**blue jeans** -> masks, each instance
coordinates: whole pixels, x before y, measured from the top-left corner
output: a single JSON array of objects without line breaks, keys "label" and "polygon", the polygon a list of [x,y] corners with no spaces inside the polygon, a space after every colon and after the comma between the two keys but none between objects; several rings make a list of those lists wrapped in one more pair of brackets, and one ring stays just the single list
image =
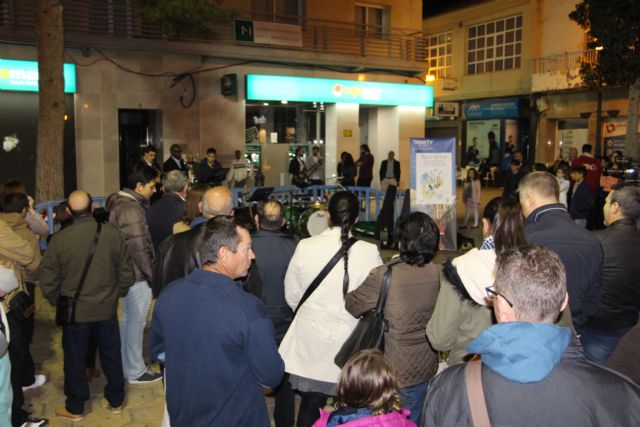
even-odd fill
[{"label": "blue jeans", "polygon": [[630,327],[621,329],[605,331],[591,329],[586,327],[581,330],[580,339],[584,350],[585,356],[588,360],[601,365],[605,363],[614,351],[622,337],[631,329]]},{"label": "blue jeans", "polygon": [[403,400],[404,408],[410,411],[409,419],[418,425],[419,422],[422,408],[431,381],[430,380],[423,383],[417,384],[400,390]]},{"label": "blue jeans", "polygon": [[127,380],[135,380],[144,374],[147,369],[143,357],[143,342],[144,330],[151,304],[152,298],[152,291],[146,281],[140,281],[135,283],[129,290],[127,296],[122,299],[123,312],[122,319],[120,326],[120,334],[122,353],[122,362],[124,375]]}]

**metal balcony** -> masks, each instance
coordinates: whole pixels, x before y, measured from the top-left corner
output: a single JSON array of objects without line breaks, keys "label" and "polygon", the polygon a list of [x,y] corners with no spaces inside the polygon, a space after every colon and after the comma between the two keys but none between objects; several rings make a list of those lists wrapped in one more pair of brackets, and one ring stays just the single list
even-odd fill
[{"label": "metal balcony", "polygon": [[[415,75],[424,71],[422,33],[411,30],[392,28],[386,29],[362,26],[353,23],[286,16],[263,16],[244,11],[235,11],[235,19],[286,23],[300,26],[302,46],[277,46],[235,41],[234,21],[223,23],[209,23],[212,37],[169,37],[162,25],[146,20],[141,9],[134,2],[127,0],[65,0],[64,16],[65,45],[69,47],[90,48],[123,49],[197,54],[230,59],[250,59],[260,61],[334,65],[352,71],[364,71],[376,69],[392,70],[405,75]],[[0,0],[0,37],[5,41],[23,43],[35,43],[35,0]]]}]

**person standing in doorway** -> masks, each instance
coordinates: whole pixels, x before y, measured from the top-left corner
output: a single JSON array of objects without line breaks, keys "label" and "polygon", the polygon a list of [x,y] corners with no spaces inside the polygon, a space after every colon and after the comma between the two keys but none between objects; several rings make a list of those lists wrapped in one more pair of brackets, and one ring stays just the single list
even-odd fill
[{"label": "person standing in doorway", "polygon": [[381,186],[381,191],[386,192],[389,185],[392,185],[398,187],[400,178],[400,163],[395,159],[395,155],[394,151],[389,151],[387,160],[382,160],[379,173]]},{"label": "person standing in doorway", "polygon": [[359,169],[357,181],[355,186],[362,187],[370,187],[373,177],[373,173],[374,157],[371,153],[369,148],[367,144],[363,144],[360,148],[360,157],[357,162],[357,165]]},{"label": "person standing in doorway", "polygon": [[320,153],[320,147],[314,146],[312,149],[312,155],[307,164],[308,176],[310,185],[324,185],[324,160]]}]

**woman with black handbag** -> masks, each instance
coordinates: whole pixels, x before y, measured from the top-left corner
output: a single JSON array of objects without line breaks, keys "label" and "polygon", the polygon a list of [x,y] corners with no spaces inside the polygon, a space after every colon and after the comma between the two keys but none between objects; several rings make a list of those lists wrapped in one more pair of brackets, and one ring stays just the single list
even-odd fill
[{"label": "woman with black handbag", "polygon": [[392,273],[383,315],[388,323],[388,331],[384,335],[384,356],[394,368],[405,408],[411,411],[409,418],[417,423],[420,416],[420,412],[431,378],[436,374],[438,366],[438,353],[431,348],[424,331],[425,326],[434,310],[439,288],[439,268],[431,262],[437,252],[440,234],[437,225],[426,213],[414,212],[398,224],[397,228],[400,256],[391,260],[388,264],[374,269],[359,288],[349,293],[345,299],[347,311],[357,318],[376,307],[384,275],[390,264]]},{"label": "woman with black handbag", "polygon": [[329,201],[328,214],[331,227],[320,234],[300,241],[290,262],[285,278],[285,298],[296,314],[280,346],[280,351],[293,389],[298,391],[302,396],[297,423],[297,427],[309,427],[320,417],[319,409],[324,407],[328,397],[336,395],[336,385],[341,369],[334,364],[333,358],[358,322],[344,308],[344,296],[362,283],[372,269],[383,264],[376,245],[351,238],[351,229],[358,218],[360,201],[353,193],[342,191],[334,194]]}]

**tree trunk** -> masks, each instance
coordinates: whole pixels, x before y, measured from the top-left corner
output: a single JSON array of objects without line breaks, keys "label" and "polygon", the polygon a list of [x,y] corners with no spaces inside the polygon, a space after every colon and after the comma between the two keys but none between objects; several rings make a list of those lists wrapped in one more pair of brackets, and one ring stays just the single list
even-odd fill
[{"label": "tree trunk", "polygon": [[64,51],[63,20],[63,5],[62,0],[37,0],[37,16],[36,23],[39,71],[39,115],[37,135],[36,170],[36,199],[42,201],[64,198],[63,138],[64,134],[64,116],[65,112],[64,97],[63,67]]},{"label": "tree trunk", "polygon": [[640,147],[638,144],[638,136],[637,132],[638,124],[638,112],[640,101],[640,77],[638,77],[629,88],[629,102],[627,118],[627,132],[625,146],[625,155],[629,157],[633,157],[636,161],[640,159]]}]

